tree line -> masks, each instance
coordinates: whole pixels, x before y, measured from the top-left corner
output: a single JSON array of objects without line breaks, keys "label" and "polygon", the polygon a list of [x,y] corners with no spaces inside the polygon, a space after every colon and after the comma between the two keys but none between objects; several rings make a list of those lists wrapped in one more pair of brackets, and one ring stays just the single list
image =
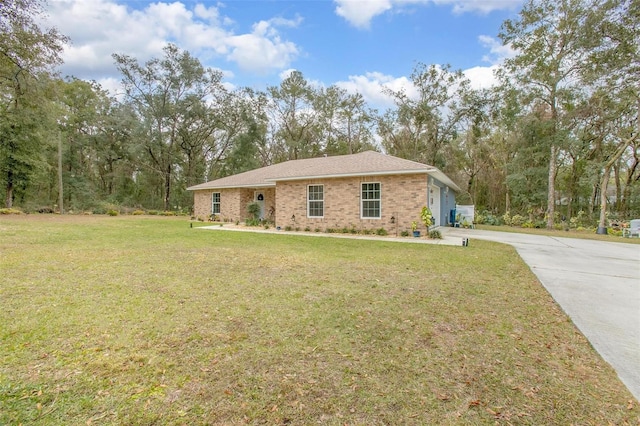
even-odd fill
[{"label": "tree line", "polygon": [[203,66],[197,58],[173,44],[166,45],[162,56],[143,63],[127,55],[113,54],[113,59],[122,77],[123,97],[115,98],[95,82],[60,77],[55,73],[66,38],[56,30],[38,27],[35,20],[44,10],[39,0],[6,0],[0,9],[0,182],[5,191],[5,206],[28,210],[49,209],[81,211],[98,210],[107,204],[141,208],[189,211],[193,202],[187,186],[288,160],[375,150],[438,167],[454,179],[463,190],[457,200],[494,215],[521,214],[550,227],[579,214],[604,227],[608,217],[628,218],[640,215],[640,109],[639,2],[632,0],[528,0],[517,17],[502,23],[499,38],[516,52],[497,71],[498,84],[490,89],[474,89],[462,72],[449,66],[419,63],[409,76],[416,93],[383,89],[395,106],[381,112],[370,107],[360,93],[350,93],[336,86],[318,87],[309,83],[301,72],[294,71],[278,85],[260,91],[247,88],[225,89],[220,72]]}]

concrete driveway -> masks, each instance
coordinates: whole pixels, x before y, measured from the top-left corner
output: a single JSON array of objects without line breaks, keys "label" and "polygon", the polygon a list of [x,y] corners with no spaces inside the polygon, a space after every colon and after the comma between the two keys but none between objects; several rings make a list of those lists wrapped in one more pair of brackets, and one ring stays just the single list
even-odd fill
[{"label": "concrete driveway", "polygon": [[445,228],[446,237],[455,238],[468,238],[471,246],[474,239],[490,240],[512,245],[552,296],[605,360],[613,366],[622,381],[636,398],[640,401],[640,245],[500,232],[469,229]]}]

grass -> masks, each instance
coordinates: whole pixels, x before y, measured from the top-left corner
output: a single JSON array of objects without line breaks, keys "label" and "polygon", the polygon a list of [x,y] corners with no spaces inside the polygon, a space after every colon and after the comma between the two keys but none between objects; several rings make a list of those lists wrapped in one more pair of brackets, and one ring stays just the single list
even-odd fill
[{"label": "grass", "polygon": [[640,238],[628,238],[612,235],[601,235],[597,234],[592,230],[577,230],[573,229],[567,230],[551,230],[539,228],[527,228],[506,226],[478,225],[475,228],[484,230],[517,233],[540,235],[555,237],[572,238],[584,239],[602,241],[623,243],[632,244],[640,244]]},{"label": "grass", "polygon": [[197,230],[180,218],[70,216],[30,216],[0,217],[0,424],[49,425],[140,425],[323,424],[334,425],[419,424],[638,424],[640,409],[612,369],[597,354],[509,246],[480,241],[468,248],[375,241]]}]

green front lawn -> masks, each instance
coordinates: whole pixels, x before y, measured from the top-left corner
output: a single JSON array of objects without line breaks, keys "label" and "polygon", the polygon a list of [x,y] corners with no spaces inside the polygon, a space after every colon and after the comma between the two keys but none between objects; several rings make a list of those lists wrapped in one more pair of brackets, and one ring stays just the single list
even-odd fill
[{"label": "green front lawn", "polygon": [[192,228],[184,218],[24,215],[0,218],[0,424],[49,425],[137,425],[326,424],[330,425],[437,424],[637,424],[640,414],[636,401],[509,246],[476,240],[470,248],[375,241],[216,231]]}]

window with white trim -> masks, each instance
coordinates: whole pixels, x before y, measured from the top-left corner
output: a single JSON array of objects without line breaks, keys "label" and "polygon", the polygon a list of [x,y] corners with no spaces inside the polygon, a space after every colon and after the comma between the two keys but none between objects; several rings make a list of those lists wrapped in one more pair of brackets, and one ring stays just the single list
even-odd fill
[{"label": "window with white trim", "polygon": [[372,218],[377,219],[381,218],[381,187],[380,183],[361,183],[361,218]]},{"label": "window with white trim", "polygon": [[308,206],[307,217],[324,217],[324,190],[323,185],[308,185]]},{"label": "window with white trim", "polygon": [[212,195],[212,205],[211,210],[212,214],[220,214],[220,201],[221,197],[220,196],[220,192],[213,192]]}]

